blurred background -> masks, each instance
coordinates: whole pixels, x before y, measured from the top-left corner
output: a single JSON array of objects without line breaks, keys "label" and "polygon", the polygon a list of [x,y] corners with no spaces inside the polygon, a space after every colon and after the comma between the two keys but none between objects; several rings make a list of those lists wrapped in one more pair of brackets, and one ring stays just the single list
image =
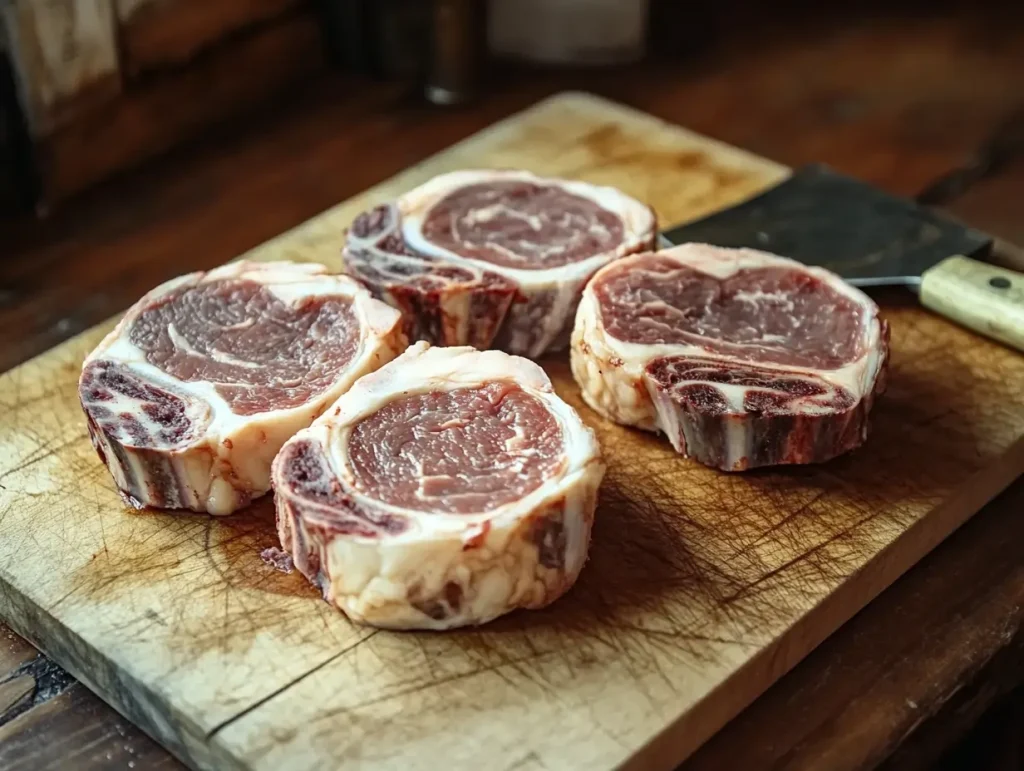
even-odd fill
[{"label": "blurred background", "polygon": [[[889,190],[940,207],[1001,238],[1024,245],[1024,1],[758,2],[743,0],[0,0],[0,373],[122,310],[166,278],[227,260],[518,110],[563,89],[586,89],[791,166],[820,161]],[[925,662],[936,683],[957,682],[953,693],[935,693],[935,715],[912,715],[878,752],[902,751],[892,768],[1024,769],[1023,634],[1001,630],[987,648],[968,629],[960,646]],[[114,720],[111,712],[85,692],[75,709],[97,725]],[[40,744],[87,733],[54,730]]]},{"label": "blurred background", "polygon": [[[816,140],[818,153],[849,136],[851,124],[915,133],[922,153],[941,153],[945,135],[961,134],[1019,107],[1024,76],[1019,3],[867,2],[847,4],[653,0],[107,0],[1,0],[0,10],[0,211],[46,210],[120,173],[213,134],[239,138],[267,133],[271,124],[298,114],[310,99],[336,108],[359,105],[361,117],[371,113],[428,121],[427,132],[445,123],[428,118],[430,107],[458,110],[474,104],[520,104],[564,86],[589,88],[637,103],[660,91],[673,103],[670,117],[722,134],[723,118],[731,141],[765,151],[760,134],[789,128],[800,141],[803,121],[835,123],[834,138]],[[330,109],[322,116],[335,134],[359,130]],[[896,160],[877,157],[864,162],[881,165]],[[926,163],[917,153],[901,163]]]},{"label": "blurred background", "polygon": [[[609,66],[639,62],[656,49],[690,53],[702,36],[686,32],[694,25],[705,28],[707,11],[680,13],[688,3],[635,0],[221,0],[12,0],[3,4],[2,136],[6,199],[34,205],[55,203],[123,170],[201,135],[217,124],[271,105],[283,108],[282,98],[329,72],[351,74],[353,90],[359,81],[407,85],[406,95],[439,105],[458,105],[504,86],[488,69],[492,59],[562,66]],[[669,41],[655,32],[674,27],[679,37]],[[341,90],[335,99],[360,98],[363,94]],[[374,96],[378,100],[400,92],[389,87]]]},{"label": "blurred background", "polygon": [[947,208],[973,225],[1013,242],[1024,244],[1024,1],[868,0],[852,3],[679,0],[0,0],[0,321],[0,370],[6,369],[123,309],[163,279],[220,264],[493,123],[563,89],[584,89],[794,167],[818,161],[902,195]]}]

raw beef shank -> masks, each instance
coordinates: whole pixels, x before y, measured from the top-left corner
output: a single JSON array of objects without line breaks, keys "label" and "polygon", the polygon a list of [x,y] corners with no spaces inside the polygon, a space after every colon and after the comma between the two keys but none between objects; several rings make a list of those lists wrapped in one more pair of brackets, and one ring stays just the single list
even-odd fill
[{"label": "raw beef shank", "polygon": [[85,361],[78,388],[92,440],[126,502],[135,507],[182,508],[227,515],[270,489],[270,465],[281,445],[299,429],[305,427],[358,378],[395,357],[406,345],[399,312],[371,297],[368,291],[346,276],[329,275],[323,265],[237,262],[206,273],[192,273],[164,283],[135,304]]},{"label": "raw beef shank", "polygon": [[652,248],[656,234],[653,210],[613,188],[572,181],[542,178],[523,171],[473,170],[443,174],[391,202],[359,215],[348,232],[343,257],[347,271],[367,284],[376,296],[404,311],[409,340],[422,339],[437,345],[495,348],[530,357],[567,346],[575,311],[584,284],[598,269],[619,257]]},{"label": "raw beef shank", "polygon": [[516,608],[537,608],[551,603],[573,585],[586,559],[598,487],[605,471],[596,439],[574,410],[555,394],[545,372],[533,362],[498,351],[481,352],[468,347],[439,348],[419,341],[387,366],[361,379],[320,418],[285,444],[274,463],[273,475],[280,542],[298,570],[322,590],[324,597],[356,621],[382,627],[440,629],[483,623]]},{"label": "raw beef shank", "polygon": [[600,271],[586,288],[576,317],[571,350],[572,371],[589,406],[617,423],[663,432],[677,451],[718,469],[737,471],[760,466],[824,461],[859,446],[867,436],[869,410],[886,383],[889,329],[872,300],[828,271],[764,252],[688,243],[668,250],[638,255],[617,262]]}]

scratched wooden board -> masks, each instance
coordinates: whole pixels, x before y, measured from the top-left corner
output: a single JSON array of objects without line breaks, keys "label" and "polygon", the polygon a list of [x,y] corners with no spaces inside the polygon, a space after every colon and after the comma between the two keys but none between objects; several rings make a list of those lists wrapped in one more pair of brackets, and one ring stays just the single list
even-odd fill
[{"label": "scratched wooden board", "polygon": [[[513,615],[476,630],[440,634],[392,633],[354,627],[322,601],[300,576],[274,573],[257,555],[275,541],[269,501],[227,519],[127,511],[90,446],[76,396],[76,379],[83,357],[110,325],[93,329],[0,378],[0,614],[193,767],[257,769],[379,768],[390,769],[552,769],[671,768],[1024,469],[1024,358],[920,310],[898,292],[885,305],[893,340],[891,388],[875,409],[873,433],[864,449],[823,466],[725,476],[680,458],[659,438],[605,423],[582,405],[563,356],[545,362],[560,392],[598,432],[609,462],[589,562],[574,590],[548,610]],[[362,209],[399,193],[440,172],[467,166],[515,166],[617,186],[652,203],[664,225],[676,224],[748,196],[788,174],[785,168],[585,94],[565,94],[511,118],[252,251],[249,258],[320,260],[337,267],[342,228]]]}]

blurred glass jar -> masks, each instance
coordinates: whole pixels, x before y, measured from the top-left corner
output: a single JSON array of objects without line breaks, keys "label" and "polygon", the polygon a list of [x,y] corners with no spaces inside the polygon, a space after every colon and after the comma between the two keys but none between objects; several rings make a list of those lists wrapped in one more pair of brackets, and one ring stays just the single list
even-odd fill
[{"label": "blurred glass jar", "polygon": [[648,0],[488,0],[488,45],[493,55],[550,64],[575,65],[604,65],[628,63],[642,58],[646,51]]},{"label": "blurred glass jar", "polygon": [[432,30],[425,95],[431,102],[441,105],[452,105],[467,101],[475,95],[484,69],[485,51],[485,0],[433,0]]}]

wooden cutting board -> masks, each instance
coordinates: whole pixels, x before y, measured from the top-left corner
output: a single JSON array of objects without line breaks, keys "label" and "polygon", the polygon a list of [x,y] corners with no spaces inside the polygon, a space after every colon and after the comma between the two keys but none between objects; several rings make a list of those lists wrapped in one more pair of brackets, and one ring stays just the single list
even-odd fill
[{"label": "wooden cutting board", "polygon": [[[283,575],[262,564],[258,551],[275,543],[272,508],[266,500],[229,519],[126,511],[89,442],[75,391],[80,362],[113,322],[84,334],[0,377],[0,615],[193,767],[259,769],[670,769],[1024,470],[1024,358],[922,311],[897,292],[885,306],[893,341],[891,387],[875,409],[873,432],[864,449],[824,466],[726,476],[680,458],[660,438],[608,424],[582,405],[563,356],[545,362],[560,392],[598,432],[609,461],[589,561],[576,588],[548,610],[513,615],[477,630],[448,633],[388,633],[352,626],[297,575]],[[665,227],[738,201],[785,177],[788,169],[606,101],[571,92],[546,101],[465,141],[247,254],[249,258],[319,260],[337,267],[343,229],[359,211],[443,172],[464,166],[517,167],[612,185],[652,203]]]}]

